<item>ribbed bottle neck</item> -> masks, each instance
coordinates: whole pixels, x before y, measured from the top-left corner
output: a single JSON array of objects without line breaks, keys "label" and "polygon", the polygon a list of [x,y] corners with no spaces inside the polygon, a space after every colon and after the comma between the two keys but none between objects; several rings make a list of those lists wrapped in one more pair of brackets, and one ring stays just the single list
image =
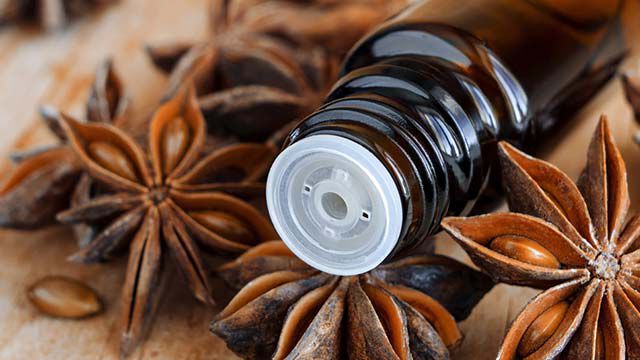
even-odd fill
[{"label": "ribbed bottle neck", "polygon": [[383,162],[393,176],[403,200],[404,223],[403,232],[396,251],[406,250],[437,231],[441,219],[448,214],[462,214],[470,210],[486,183],[494,157],[496,139],[500,136],[496,111],[492,104],[473,80],[451,70],[451,68],[425,58],[397,57],[355,70],[340,80],[330,95],[326,105],[306,119],[291,135],[290,142],[318,134],[331,134],[347,138],[362,145]]}]

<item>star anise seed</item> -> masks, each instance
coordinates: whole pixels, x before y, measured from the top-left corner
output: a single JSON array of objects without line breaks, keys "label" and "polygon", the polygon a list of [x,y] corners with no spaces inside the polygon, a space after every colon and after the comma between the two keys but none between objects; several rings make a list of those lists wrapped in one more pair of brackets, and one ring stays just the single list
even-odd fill
[{"label": "star anise seed", "polygon": [[598,125],[588,150],[586,166],[576,184],[568,176],[552,165],[524,154],[505,142],[499,145],[504,182],[511,212],[464,218],[446,218],[441,225],[460,244],[479,267],[497,281],[517,285],[531,286],[545,290],[530,302],[514,321],[504,339],[497,359],[640,359],[640,281],[638,270],[640,266],[640,216],[627,217],[630,204],[625,164],[614,142],[604,115]]},{"label": "star anise seed", "polygon": [[42,313],[54,317],[73,319],[85,318],[100,313],[103,309],[103,304],[95,290],[78,280],[62,276],[49,276],[40,279],[27,289],[27,296],[30,302]]}]

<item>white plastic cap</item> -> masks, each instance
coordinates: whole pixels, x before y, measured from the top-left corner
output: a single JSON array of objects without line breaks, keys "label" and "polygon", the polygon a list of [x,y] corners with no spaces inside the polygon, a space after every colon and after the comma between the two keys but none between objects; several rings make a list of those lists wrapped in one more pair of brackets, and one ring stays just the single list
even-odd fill
[{"label": "white plastic cap", "polygon": [[267,205],[276,230],[284,242],[299,258],[318,270],[337,275],[357,275],[371,270],[383,262],[394,249],[400,237],[403,220],[403,213],[400,193],[390,173],[381,161],[368,150],[354,141],[335,135],[315,135],[301,140],[286,148],[276,159],[270,171],[267,182]]}]

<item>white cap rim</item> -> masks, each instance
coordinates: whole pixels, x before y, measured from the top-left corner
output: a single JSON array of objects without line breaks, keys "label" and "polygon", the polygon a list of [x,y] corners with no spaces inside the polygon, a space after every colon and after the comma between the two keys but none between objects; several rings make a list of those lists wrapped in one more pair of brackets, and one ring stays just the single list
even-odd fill
[{"label": "white cap rim", "polygon": [[[340,136],[322,134],[304,138],[288,147],[279,155],[272,166],[267,181],[267,205],[274,227],[285,243],[293,253],[310,266],[327,273],[344,276],[356,275],[368,272],[381,264],[394,250],[401,234],[403,222],[403,209],[400,193],[390,172],[380,160],[370,151],[356,142]],[[299,239],[294,238],[286,219],[280,219],[281,209],[285,205],[280,203],[279,190],[282,186],[283,176],[288,168],[307,155],[318,152],[329,153],[356,166],[366,174],[382,204],[384,217],[384,231],[380,239],[371,239],[377,242],[372,254],[363,259],[355,259],[347,265],[329,264],[320,260],[303,247]]]}]

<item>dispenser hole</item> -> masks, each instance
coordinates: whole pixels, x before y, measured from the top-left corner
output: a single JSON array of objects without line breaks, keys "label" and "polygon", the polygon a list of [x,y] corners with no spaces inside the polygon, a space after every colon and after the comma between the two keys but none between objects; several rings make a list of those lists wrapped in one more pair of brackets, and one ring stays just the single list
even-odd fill
[{"label": "dispenser hole", "polygon": [[348,209],[347,205],[345,201],[341,196],[336,193],[332,192],[328,192],[323,194],[321,199],[321,203],[324,210],[328,215],[337,220],[343,220],[347,215]]}]

